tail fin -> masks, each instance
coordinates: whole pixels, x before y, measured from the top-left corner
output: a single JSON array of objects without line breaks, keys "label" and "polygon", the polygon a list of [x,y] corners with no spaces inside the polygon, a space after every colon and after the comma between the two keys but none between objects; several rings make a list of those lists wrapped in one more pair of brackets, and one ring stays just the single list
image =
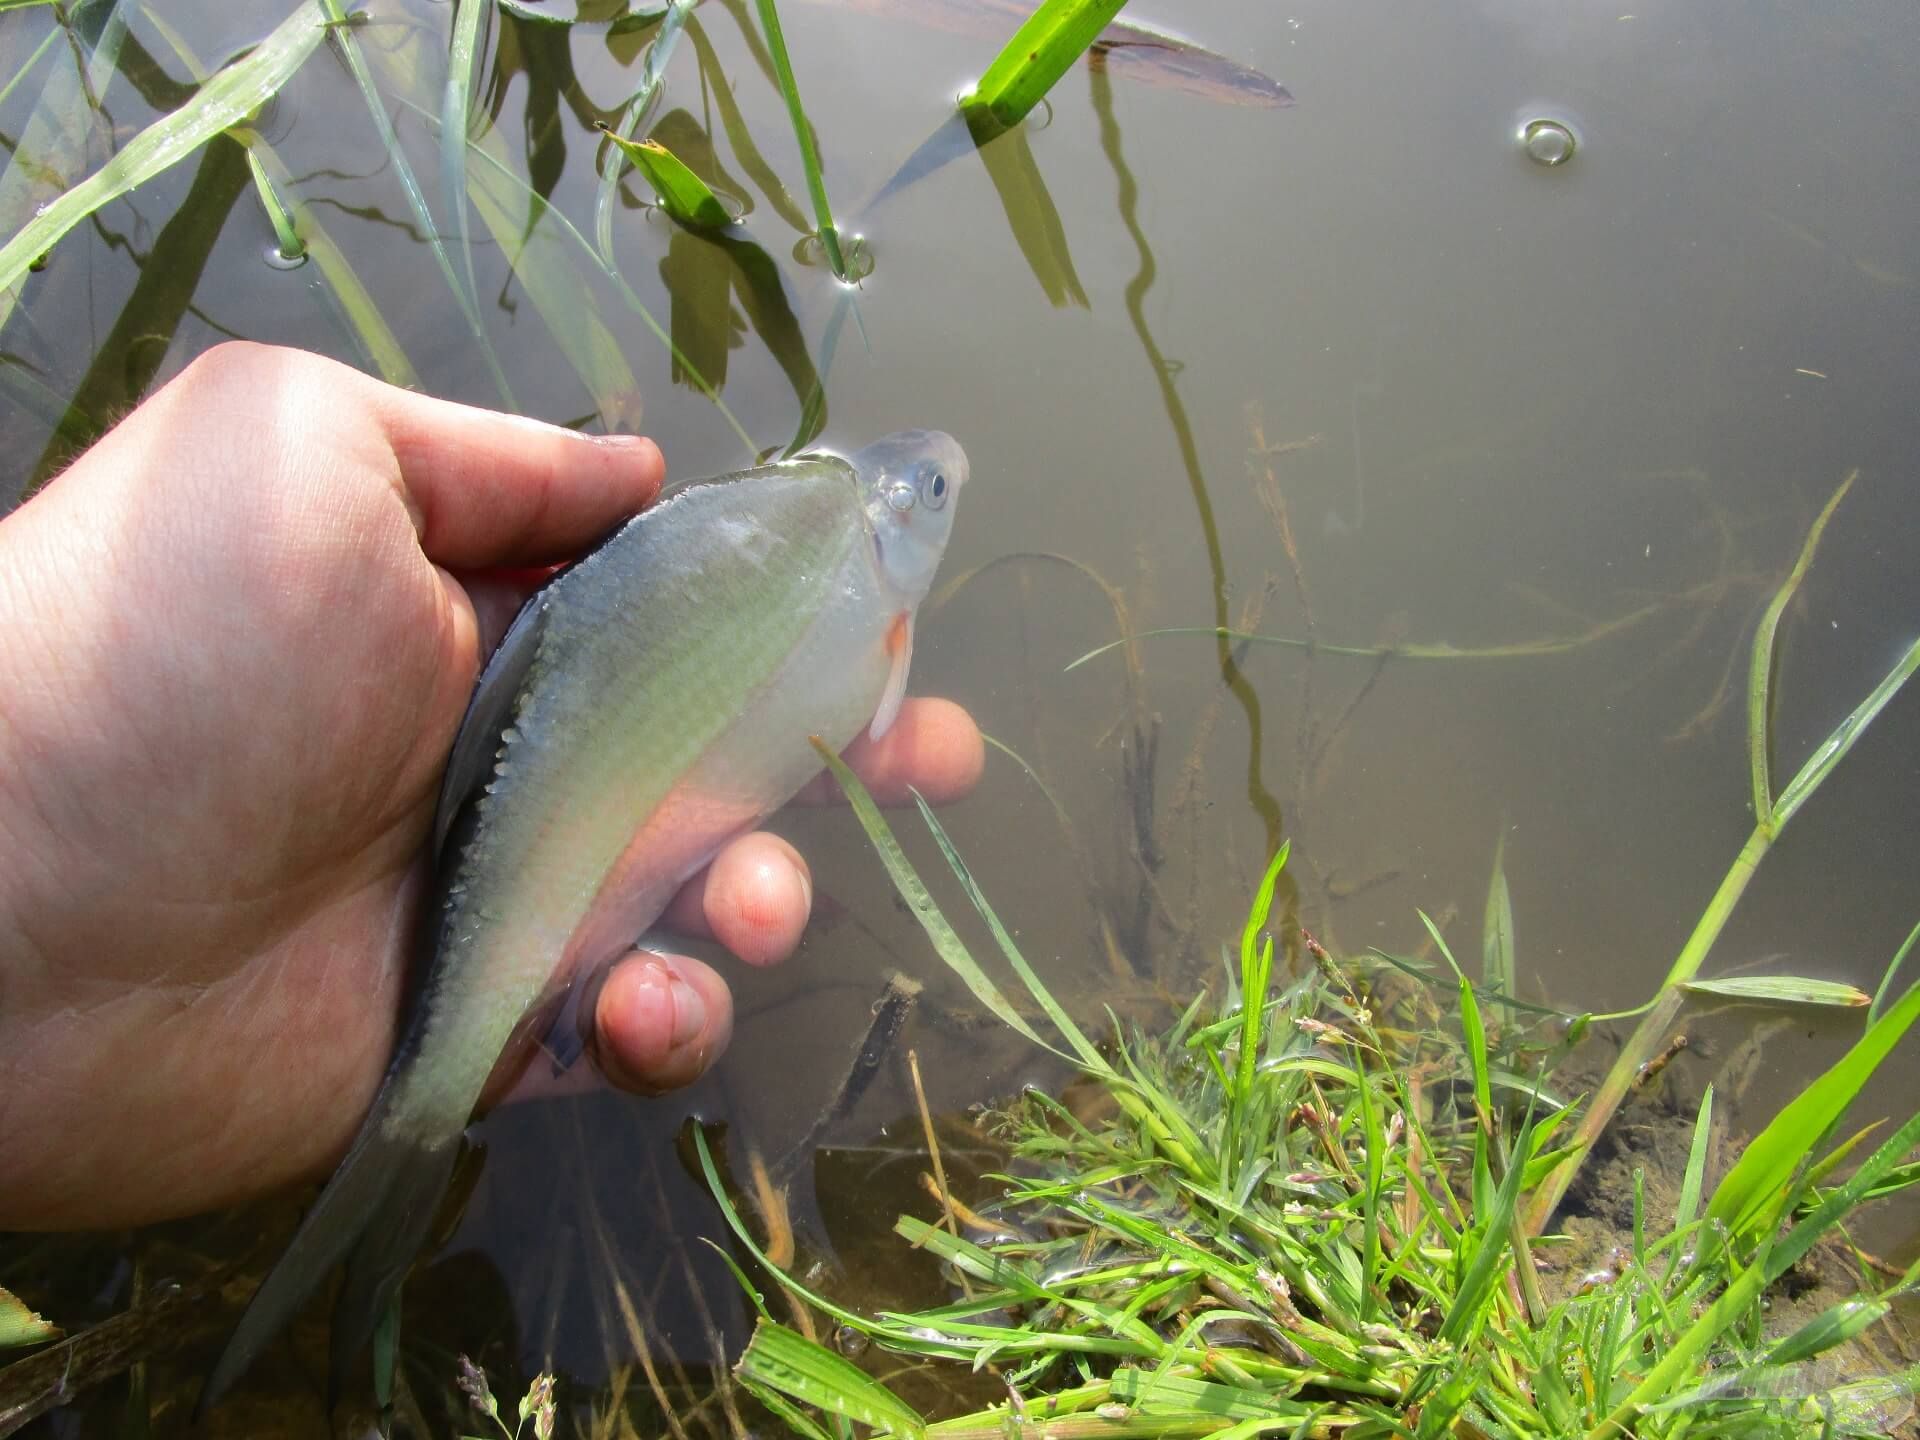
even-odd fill
[{"label": "tail fin", "polygon": [[457,1133],[435,1144],[389,1133],[378,1102],[353,1147],[302,1222],[288,1248],[254,1296],[199,1395],[196,1417],[213,1407],[279,1335],[337,1262],[350,1256],[347,1280],[339,1298],[333,1340],[333,1386],[337,1389],[342,1370],[364,1345],[427,1233],[459,1148]]}]

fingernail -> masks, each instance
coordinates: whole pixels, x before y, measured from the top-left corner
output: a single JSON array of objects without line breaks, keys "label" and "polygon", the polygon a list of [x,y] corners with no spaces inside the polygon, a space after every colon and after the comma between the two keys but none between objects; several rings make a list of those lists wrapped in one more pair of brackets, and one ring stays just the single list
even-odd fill
[{"label": "fingernail", "polygon": [[810,875],[806,866],[803,862],[796,866],[795,872],[800,890],[805,915],[810,916],[812,907],[813,897]]},{"label": "fingernail", "polygon": [[675,1012],[670,1046],[677,1051],[694,1042],[705,1031],[707,1020],[706,1002],[695,988],[675,975],[671,980],[670,991]]},{"label": "fingernail", "polygon": [[580,437],[600,446],[613,449],[625,449],[634,448],[646,442],[646,437],[622,433],[610,433],[606,434],[587,434]]}]

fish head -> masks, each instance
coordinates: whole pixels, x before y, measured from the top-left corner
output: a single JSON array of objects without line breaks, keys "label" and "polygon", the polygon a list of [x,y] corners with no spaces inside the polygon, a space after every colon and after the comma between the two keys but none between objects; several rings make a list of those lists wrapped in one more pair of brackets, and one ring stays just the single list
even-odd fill
[{"label": "fish head", "polygon": [[908,430],[886,436],[848,455],[861,487],[864,508],[875,543],[877,571],[909,610],[927,594],[949,537],[957,497],[969,474],[966,453],[950,435],[934,430]]}]

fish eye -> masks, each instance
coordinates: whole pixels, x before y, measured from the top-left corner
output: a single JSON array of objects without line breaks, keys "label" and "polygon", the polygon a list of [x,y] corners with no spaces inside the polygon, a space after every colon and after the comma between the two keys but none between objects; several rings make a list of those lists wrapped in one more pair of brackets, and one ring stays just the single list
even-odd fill
[{"label": "fish eye", "polygon": [[930,467],[922,472],[921,490],[929,508],[937,510],[944,506],[948,490],[948,482],[943,472],[937,468]]},{"label": "fish eye", "polygon": [[892,510],[903,513],[912,509],[916,502],[916,490],[912,484],[903,480],[897,480],[887,486],[885,492],[885,498],[888,505]]}]

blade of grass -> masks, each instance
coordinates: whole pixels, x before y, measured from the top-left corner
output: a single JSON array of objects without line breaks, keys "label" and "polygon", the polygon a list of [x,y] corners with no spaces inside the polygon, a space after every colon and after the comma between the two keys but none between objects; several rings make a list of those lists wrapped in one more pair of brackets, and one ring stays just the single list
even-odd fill
[{"label": "blade of grass", "polygon": [[842,1416],[875,1430],[916,1440],[925,1432],[924,1418],[850,1361],[779,1323],[761,1319],[733,1371],[738,1379],[772,1389],[802,1403]]},{"label": "blade of grass", "polygon": [[[227,133],[245,147],[250,172],[273,224],[282,258],[311,257],[321,278],[312,287],[331,310],[340,328],[359,348],[364,364],[395,386],[417,387],[418,376],[376,304],[348,260],[318,220],[294,192],[292,179],[267,139],[248,125],[235,125]],[[145,17],[200,84],[208,77],[198,57],[181,34],[158,13],[146,12]]]},{"label": "blade of grass", "polygon": [[359,89],[394,176],[400,184],[416,226],[425,241],[448,288],[458,304],[503,405],[510,411],[518,408],[509,383],[481,319],[476,299],[462,282],[430,210],[416,174],[402,146],[341,0],[320,0],[333,31],[334,43]]},{"label": "blade of grass", "polygon": [[[65,24],[50,32],[47,44],[66,37],[74,63],[54,65],[0,175],[0,235],[12,236],[33,216],[41,197],[59,191],[84,166],[87,143],[101,122],[97,100],[115,70],[133,4],[128,0],[83,0],[66,13]],[[20,294],[18,286],[0,284],[0,328],[4,327]]]},{"label": "blade of grass", "polygon": [[1828,1133],[1887,1055],[1920,1016],[1920,985],[1915,986],[1856,1042],[1847,1053],[1789,1103],[1751,1143],[1714,1192],[1705,1216],[1724,1225],[1731,1242],[1744,1245],[1776,1223],[1787,1200],[1790,1183],[1818,1138]]},{"label": "blade of grass", "polygon": [[1496,1014],[1506,1024],[1514,1019],[1512,1009],[1496,997],[1513,994],[1517,990],[1514,920],[1510,890],[1504,870],[1505,826],[1497,839],[1483,921],[1482,984],[1491,991]]},{"label": "blade of grass", "polygon": [[1770,773],[1779,620],[1809,568],[1826,525],[1859,474],[1856,469],[1845,476],[1809,529],[1798,557],[1762,616],[1751,648],[1747,704],[1751,797],[1756,822],[1771,835],[1778,831]]},{"label": "blade of grass", "polygon": [[977,137],[988,136],[1017,126],[1119,13],[1125,0],[1046,0],[1006,43],[973,89],[961,98],[960,105]]},{"label": "blade of grass", "polygon": [[781,92],[786,102],[800,151],[819,234],[833,273],[843,284],[849,282],[850,272],[831,213],[820,160],[811,125],[805,112],[787,51],[774,0],[756,0],[757,9]]},{"label": "blade of grass", "polygon": [[[610,140],[635,137],[656,95],[665,69],[698,0],[670,0],[645,54],[640,79],[616,123],[605,128]],[[603,263],[613,264],[612,216],[614,200],[622,170],[623,147],[616,146],[601,169],[595,197],[595,237]]]},{"label": "blade of grass", "polygon": [[901,896],[915,916],[942,959],[992,1013],[1032,1043],[1054,1050],[1013,1007],[1001,990],[978,965],[931,896],[865,788],[837,754],[816,738],[813,744],[846,795],[856,817],[875,848]]},{"label": "blade of grass", "polygon": [[1892,989],[1893,983],[1903,964],[1920,939],[1920,924],[1916,924],[1898,950],[1886,970],[1872,1000],[1868,1014],[1868,1024],[1877,1020]]},{"label": "blade of grass", "polygon": [[473,263],[468,208],[469,199],[466,166],[474,73],[480,47],[480,28],[492,0],[456,0],[450,33],[446,74],[441,96],[439,148],[442,200],[447,211],[460,262],[459,276],[474,310],[478,312],[478,292]]},{"label": "blade of grass", "polygon": [[1776,832],[1786,824],[1857,742],[1872,722],[1920,667],[1920,640],[1916,640],[1876,687],[1834,730],[1814,752],[1783,790],[1774,807],[1774,823]]},{"label": "blade of grass", "polygon": [[318,0],[306,0],[262,42],[209,80],[186,105],[142,130],[95,172],[40,210],[0,251],[0,290],[14,290],[33,262],[75,226],[101,208],[195,152],[223,130],[243,119],[280,89],[304,63],[326,33]]},{"label": "blade of grass", "polygon": [[699,229],[721,229],[733,224],[733,218],[708,185],[662,144],[652,140],[629,141],[602,124],[600,129],[648,183],[669,215],[680,223]]},{"label": "blade of grass", "polygon": [[1794,1004],[1854,1008],[1868,1006],[1870,998],[1856,987],[1844,983],[1794,976],[1746,976],[1684,982],[1682,987],[1687,993],[1775,1004]]}]

